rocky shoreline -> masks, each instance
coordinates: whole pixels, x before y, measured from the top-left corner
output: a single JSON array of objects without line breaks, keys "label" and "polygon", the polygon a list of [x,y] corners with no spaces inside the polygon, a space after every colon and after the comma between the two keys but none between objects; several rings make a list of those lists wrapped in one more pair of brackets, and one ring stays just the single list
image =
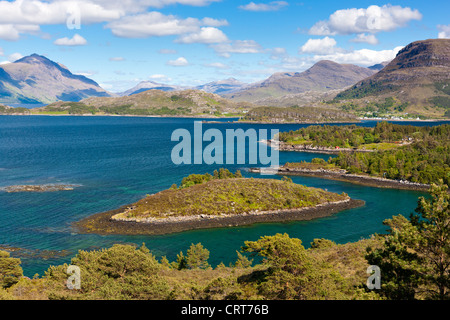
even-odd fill
[{"label": "rocky shoreline", "polygon": [[[316,170],[304,168],[292,168],[280,167],[275,174],[284,175],[289,175],[312,176],[327,179],[336,180],[373,187],[386,188],[410,190],[423,191],[428,191],[431,186],[427,184],[423,184],[411,182],[404,180],[395,180],[363,175],[350,174],[345,171],[347,170],[340,169],[334,170],[318,169]],[[250,168],[248,172],[260,173],[260,168]]]},{"label": "rocky shoreline", "polygon": [[362,206],[366,203],[361,200],[356,200],[348,198],[346,200],[322,204],[314,207],[268,211],[259,211],[233,215],[207,216],[208,215],[197,216],[175,217],[159,219],[145,219],[138,221],[131,219],[117,219],[113,217],[127,209],[130,206],[124,206],[118,209],[93,215],[72,225],[79,233],[91,233],[105,235],[111,234],[130,235],[160,235],[200,229],[231,227],[249,225],[257,223],[266,223],[308,220],[330,216],[341,211]]},{"label": "rocky shoreline", "polygon": [[320,146],[309,145],[303,144],[295,145],[287,143],[282,141],[264,140],[263,142],[271,146],[277,147],[281,151],[304,152],[314,153],[331,154],[338,154],[341,152],[374,152],[374,150],[370,150],[351,148],[331,148]]}]

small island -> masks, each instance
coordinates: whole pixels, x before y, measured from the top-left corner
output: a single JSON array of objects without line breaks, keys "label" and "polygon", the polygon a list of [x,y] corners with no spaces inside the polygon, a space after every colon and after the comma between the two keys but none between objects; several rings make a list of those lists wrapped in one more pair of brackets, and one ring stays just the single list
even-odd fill
[{"label": "small island", "polygon": [[296,184],[289,178],[278,179],[265,179],[243,178],[238,170],[235,175],[224,168],[212,174],[192,175],[183,179],[180,186],[173,185],[171,188],[145,198],[131,205],[124,206],[116,210],[97,214],[87,218],[75,224],[76,228],[82,233],[115,234],[138,234],[157,235],[199,229],[248,225],[256,223],[307,220],[328,216],[347,209],[364,205],[364,201],[354,200],[344,193],[340,195],[319,189]]},{"label": "small island", "polygon": [[27,192],[47,192],[66,191],[70,191],[77,187],[79,187],[79,185],[60,184],[46,184],[44,185],[16,185],[4,187],[0,188],[0,191],[3,191],[8,193]]}]

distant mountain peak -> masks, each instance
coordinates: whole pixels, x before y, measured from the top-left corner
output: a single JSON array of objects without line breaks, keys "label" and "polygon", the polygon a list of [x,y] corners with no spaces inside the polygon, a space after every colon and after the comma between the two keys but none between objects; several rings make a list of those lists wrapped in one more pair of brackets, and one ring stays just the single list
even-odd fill
[{"label": "distant mountain peak", "polygon": [[94,81],[84,76],[71,73],[67,67],[59,63],[53,61],[44,56],[33,53],[14,62],[0,66],[0,103],[14,104],[15,103],[51,103],[59,100],[66,101],[78,101],[85,98],[93,96],[111,96],[111,94],[104,90]]},{"label": "distant mountain peak", "polygon": [[284,97],[288,95],[294,95],[312,91],[321,92],[345,88],[354,84],[363,79],[373,75],[375,71],[362,67],[350,64],[341,64],[328,60],[321,60],[308,69],[302,72],[281,72],[275,73],[265,80],[248,86],[237,92],[231,94],[227,94],[226,97],[239,101],[244,101],[262,103],[268,99],[275,105],[274,101],[278,98]]},{"label": "distant mountain peak", "polygon": [[159,90],[168,92],[173,91],[177,91],[182,90],[187,88],[188,87],[184,87],[175,85],[164,84],[149,80],[140,81],[137,85],[130,89],[120,93],[117,94],[120,96],[128,96],[140,93],[145,91],[152,90]]},{"label": "distant mountain peak", "polygon": [[52,62],[51,60],[44,56],[33,53],[33,54],[21,58],[15,61],[14,63],[28,63],[28,64]]},{"label": "distant mountain peak", "polygon": [[241,89],[246,86],[247,86],[247,84],[240,81],[233,77],[231,77],[226,79],[215,81],[210,82],[196,87],[196,89],[204,91],[209,93],[213,93],[222,95],[237,91]]}]

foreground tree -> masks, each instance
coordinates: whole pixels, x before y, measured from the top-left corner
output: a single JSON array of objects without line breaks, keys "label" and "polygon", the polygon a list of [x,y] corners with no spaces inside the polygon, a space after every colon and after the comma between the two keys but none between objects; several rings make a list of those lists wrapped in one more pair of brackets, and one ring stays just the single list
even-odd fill
[{"label": "foreground tree", "polygon": [[113,300],[168,299],[170,292],[166,280],[159,275],[160,266],[156,259],[144,245],[139,248],[129,245],[117,244],[110,248],[97,251],[86,251],[80,250],[76,256],[72,259],[71,264],[80,268],[81,290],[69,290],[66,286],[68,276],[67,271],[68,267],[66,264],[59,266],[53,266],[49,268],[45,275],[49,287],[53,288],[49,293],[49,299],[79,299],[98,300],[109,299]]},{"label": "foreground tree", "polygon": [[384,247],[376,250],[369,249],[366,258],[369,263],[380,267],[382,274],[382,292],[387,298],[394,299],[450,299],[450,196],[447,186],[442,183],[438,185],[432,185],[430,190],[431,198],[420,197],[416,210],[416,214],[412,214],[409,220],[400,215],[384,221],[390,228],[389,233],[385,238]]},{"label": "foreground tree", "polygon": [[17,258],[11,258],[9,252],[4,251],[0,251],[0,288],[8,288],[18,282],[23,275],[23,271],[20,265],[21,264],[21,260]]}]

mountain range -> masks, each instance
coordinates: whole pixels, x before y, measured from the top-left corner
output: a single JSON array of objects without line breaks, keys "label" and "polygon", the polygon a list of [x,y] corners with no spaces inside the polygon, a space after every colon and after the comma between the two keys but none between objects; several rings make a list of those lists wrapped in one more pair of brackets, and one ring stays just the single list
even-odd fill
[{"label": "mountain range", "polygon": [[[320,61],[303,73],[277,73],[258,83],[249,84],[241,82],[234,78],[230,78],[190,87],[165,84],[152,81],[142,81],[132,88],[121,93],[111,93],[103,89],[93,80],[81,75],[74,74],[65,66],[40,55],[33,54],[11,63],[0,65],[0,104],[32,104],[36,103],[49,104],[58,101],[68,101],[77,102],[90,97],[101,97],[128,96],[150,90],[159,90],[167,92],[190,90],[199,90],[209,93],[217,94],[238,102],[254,102],[266,98],[278,98],[288,95],[312,92],[326,92],[331,90],[342,89],[376,72],[375,70],[352,65],[343,65],[329,61]],[[277,105],[276,101],[271,101],[271,105]]]},{"label": "mountain range", "polygon": [[267,79],[261,82],[253,84],[244,89],[234,93],[226,94],[225,97],[237,101],[247,101],[259,104],[264,104],[264,99],[272,99],[272,104],[276,103],[275,99],[288,95],[300,94],[312,91],[317,92],[324,92],[334,90],[343,89],[356,83],[357,82],[370,76],[378,71],[371,69],[349,64],[341,64],[326,60],[318,62],[306,71],[300,73],[296,72],[275,73]]},{"label": "mountain range", "polygon": [[[21,59],[13,63],[0,65],[0,104],[29,103],[41,103],[48,104],[58,101],[62,102],[50,107],[58,109],[54,112],[75,112],[79,109],[84,112],[99,112],[99,108],[106,110],[108,105],[134,112],[142,111],[160,113],[162,107],[172,111],[180,107],[180,113],[211,114],[229,112],[244,112],[256,106],[288,107],[293,106],[324,106],[361,115],[397,114],[422,115],[428,117],[450,117],[450,39],[430,39],[411,43],[400,50],[394,60],[378,64],[368,68],[329,61],[320,61],[304,72],[290,72],[276,73],[264,80],[253,84],[245,84],[233,78],[217,81],[194,87],[185,87],[162,84],[151,81],[142,82],[133,88],[119,94],[110,93],[103,89],[94,81],[81,75],[73,74],[63,65],[36,54]],[[82,102],[78,105],[62,103],[65,101]]]},{"label": "mountain range", "polygon": [[102,88],[94,81],[84,76],[74,74],[67,69],[64,65],[56,63],[43,56],[34,54],[22,58],[12,63],[0,65],[0,103],[9,104],[22,103],[20,104],[49,103],[59,100],[63,100],[78,101],[85,98],[94,96],[101,97],[111,96],[111,94]]},{"label": "mountain range", "polygon": [[240,90],[249,85],[248,84],[241,82],[234,78],[229,78],[227,79],[211,82],[201,85],[195,87],[181,86],[172,85],[159,83],[152,81],[143,81],[139,83],[134,87],[124,92],[117,94],[120,96],[127,96],[138,93],[148,90],[159,90],[169,92],[173,91],[192,90],[201,90],[208,93],[212,93],[222,95],[228,93],[235,92]]}]

